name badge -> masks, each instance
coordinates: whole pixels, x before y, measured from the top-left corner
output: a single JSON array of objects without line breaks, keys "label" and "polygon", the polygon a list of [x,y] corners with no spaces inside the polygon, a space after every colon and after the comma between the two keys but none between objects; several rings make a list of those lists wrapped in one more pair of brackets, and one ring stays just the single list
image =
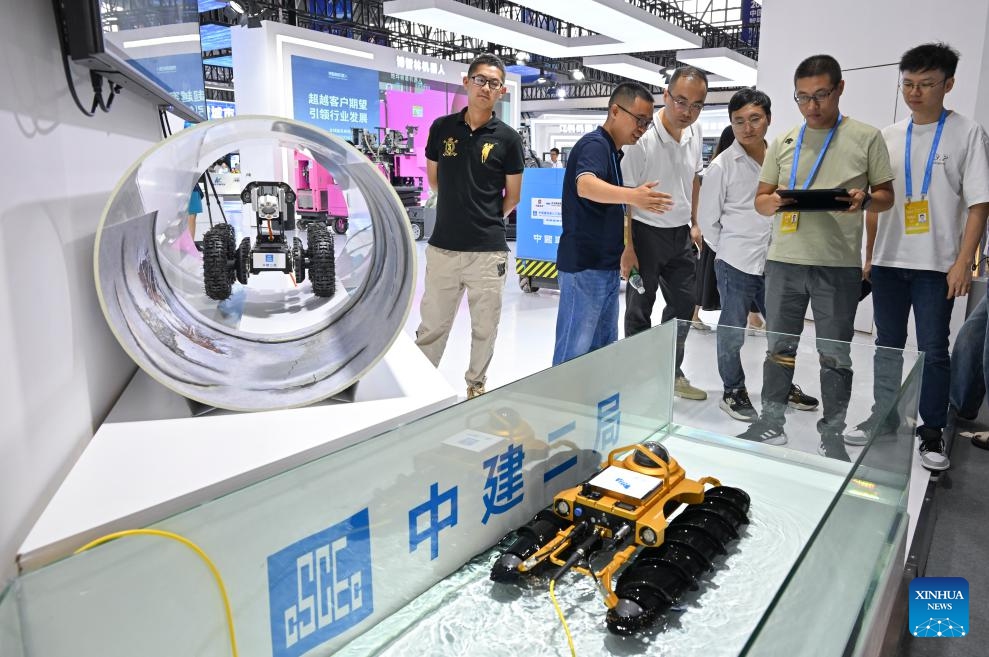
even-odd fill
[{"label": "name badge", "polygon": [[929,202],[926,198],[921,200],[915,201],[905,203],[905,231],[907,235],[918,234],[924,234],[930,232],[930,218]]},{"label": "name badge", "polygon": [[794,233],[797,231],[799,222],[799,212],[793,211],[782,213],[780,233]]}]

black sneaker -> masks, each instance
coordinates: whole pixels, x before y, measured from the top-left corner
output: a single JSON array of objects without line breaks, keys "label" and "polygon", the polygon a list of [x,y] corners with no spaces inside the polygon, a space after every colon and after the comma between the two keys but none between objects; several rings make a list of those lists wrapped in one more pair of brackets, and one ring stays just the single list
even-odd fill
[{"label": "black sneaker", "polygon": [[942,435],[942,430],[924,425],[917,428],[917,434],[920,439],[919,450],[923,467],[930,471],[937,472],[947,470],[950,466],[950,462],[945,450],[945,444]]},{"label": "black sneaker", "polygon": [[734,419],[746,422],[753,422],[759,417],[748,396],[746,389],[742,388],[736,390],[726,391],[719,403],[719,407]]},{"label": "black sneaker", "polygon": [[785,445],[787,442],[787,437],[782,427],[774,426],[760,420],[756,420],[742,433],[738,435],[739,438],[770,445]]},{"label": "black sneaker", "polygon": [[850,462],[851,460],[844,446],[844,440],[842,435],[822,435],[820,444],[818,448],[818,454],[827,458]]},{"label": "black sneaker", "polygon": [[795,384],[791,384],[788,399],[788,406],[797,410],[809,411],[814,410],[819,406],[819,400],[802,392],[801,388]]}]

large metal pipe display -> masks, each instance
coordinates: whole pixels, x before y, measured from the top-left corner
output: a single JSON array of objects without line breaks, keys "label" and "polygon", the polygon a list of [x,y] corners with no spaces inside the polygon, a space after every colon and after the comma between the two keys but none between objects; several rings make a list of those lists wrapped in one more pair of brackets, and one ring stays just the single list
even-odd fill
[{"label": "large metal pipe display", "polygon": [[[381,359],[404,326],[411,305],[415,279],[415,250],[408,219],[397,194],[373,164],[346,142],[306,124],[276,117],[240,117],[201,124],[181,131],[153,147],[125,173],[108,203],[96,234],[95,275],[101,307],[112,330],[124,349],[148,374],[177,393],[207,405],[234,410],[268,410],[305,405],[332,396],[352,385]],[[252,277],[247,285],[234,284],[232,298],[217,302],[205,296],[201,258],[184,232],[190,194],[200,176],[215,160],[239,149],[246,165],[241,186],[252,180],[282,180],[291,184],[294,153],[303,152],[329,171],[347,198],[351,224],[347,236],[336,236],[337,292],[332,298],[313,296],[309,281],[297,286],[283,273]],[[240,222],[231,221],[241,237],[254,234],[248,205]],[[223,221],[213,200],[212,221]]]}]

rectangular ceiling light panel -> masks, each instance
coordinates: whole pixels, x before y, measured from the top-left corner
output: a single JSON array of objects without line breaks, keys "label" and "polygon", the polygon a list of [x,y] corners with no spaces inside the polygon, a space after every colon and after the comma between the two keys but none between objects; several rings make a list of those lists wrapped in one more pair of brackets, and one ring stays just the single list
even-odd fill
[{"label": "rectangular ceiling light panel", "polygon": [[[567,37],[451,0],[392,0],[383,4],[385,15],[445,30],[462,35],[478,36],[492,42],[553,58],[578,57],[618,53],[639,52],[644,50],[671,49],[700,45],[701,38],[688,39],[689,33],[671,35],[651,28],[647,30],[643,23],[625,18],[630,27],[623,28],[626,35],[634,35],[634,41],[602,34],[579,37]],[[579,0],[579,3],[587,3],[600,9],[597,3],[586,0]],[[625,4],[619,0],[606,0],[620,4]],[[655,22],[665,23],[646,14]],[[670,45],[659,45],[661,41]]]},{"label": "rectangular ceiling light panel", "polygon": [[513,0],[515,3],[618,40],[627,45],[626,49],[617,52],[637,52],[699,47],[703,42],[702,38],[681,27],[660,18],[623,0]]},{"label": "rectangular ceiling light panel", "polygon": [[606,55],[608,56],[587,57],[583,59],[584,66],[621,76],[647,84],[657,86],[664,87],[666,82],[659,65],[627,55]]},{"label": "rectangular ceiling light panel", "polygon": [[750,86],[755,85],[757,77],[757,62],[728,48],[722,47],[718,48],[683,50],[677,52],[677,60],[684,63],[724,77],[735,83],[731,86]]}]

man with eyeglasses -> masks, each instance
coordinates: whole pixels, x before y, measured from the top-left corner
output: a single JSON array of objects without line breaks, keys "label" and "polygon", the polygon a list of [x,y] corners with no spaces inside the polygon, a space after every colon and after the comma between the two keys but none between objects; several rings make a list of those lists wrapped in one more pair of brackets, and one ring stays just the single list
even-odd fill
[{"label": "man with eyeglasses", "polygon": [[628,207],[639,207],[658,213],[665,212],[670,205],[670,195],[654,190],[654,183],[641,184],[635,188],[624,187],[622,175],[622,146],[636,143],[650,126],[654,100],[652,94],[639,83],[622,83],[614,89],[608,103],[608,114],[604,124],[578,141],[570,151],[564,176],[562,200],[562,232],[557,255],[558,280],[560,289],[553,366],[617,341],[620,274],[620,263],[624,247],[624,218]]},{"label": "man with eyeglasses", "polygon": [[[874,365],[874,405],[871,416],[846,435],[846,445],[865,445],[875,433],[895,433],[899,421],[891,411],[902,376],[902,356],[910,311],[914,314],[918,349],[925,354],[919,408],[922,423],[917,429],[922,465],[930,471],[944,471],[950,466],[941,432],[946,424],[951,376],[951,364],[948,350],[951,313],[955,298],[967,295],[971,282],[971,270],[989,211],[989,137],[977,122],[944,108],[945,95],[953,89],[959,54],[943,43],[917,45],[902,56],[900,63],[902,96],[912,115],[882,130],[895,170],[894,192],[901,201],[884,213],[867,212],[867,246],[864,276],[871,279],[877,333],[876,346],[894,348],[876,350]],[[972,355],[981,361],[981,353]]]},{"label": "man with eyeglasses", "polygon": [[[771,120],[771,100],[763,91],[745,88],[735,93],[729,101],[728,110],[734,140],[708,165],[701,188],[697,218],[707,246],[717,253],[714,266],[722,306],[718,326],[727,328],[717,331],[717,360],[724,391],[718,406],[731,417],[744,422],[753,422],[758,416],[748,396],[740,354],[744,341],[749,312],[753,304],[766,317],[764,273],[772,228],[771,222],[756,212],[753,205],[759,175],[767,148],[765,139]],[[800,410],[815,410],[819,400],[803,393],[795,384],[788,395],[788,406]]]},{"label": "man with eyeglasses", "polygon": [[669,194],[673,200],[670,210],[662,214],[635,206],[626,222],[626,247],[621,259],[621,275],[627,278],[633,267],[639,270],[645,290],[641,294],[630,286],[626,290],[625,336],[631,336],[651,328],[653,311],[657,290],[661,290],[665,303],[661,321],[678,318],[674,394],[684,399],[705,400],[707,392],[691,385],[681,369],[684,356],[684,347],[694,310],[695,258],[691,244],[701,247],[701,232],[697,225],[696,210],[702,168],[702,134],[696,122],[704,105],[708,88],[707,75],[695,67],[683,67],[674,71],[663,97],[665,106],[656,113],[651,127],[635,145],[626,147],[622,167],[625,185],[635,187],[654,182],[657,189]]},{"label": "man with eyeglasses", "polygon": [[427,245],[425,287],[420,307],[421,321],[416,333],[416,343],[435,367],[439,364],[462,297],[466,290],[471,322],[471,344],[469,365],[465,375],[468,399],[484,393],[487,370],[492,359],[501,311],[508,256],[505,219],[519,202],[524,161],[522,140],[518,133],[495,116],[494,106],[505,93],[505,66],[499,57],[483,53],[472,61],[463,82],[467,95],[467,106],[464,110],[438,119],[431,125],[425,150],[429,188],[437,194],[437,214],[435,227]]},{"label": "man with eyeglasses", "polygon": [[[817,452],[832,459],[850,460],[842,441],[853,375],[849,347],[862,285],[862,210],[867,207],[879,212],[889,209],[893,204],[892,172],[887,148],[878,129],[842,115],[838,103],[845,87],[839,63],[829,55],[816,55],[803,60],[794,73],[794,99],[806,122],[778,136],[766,151],[754,206],[761,215],[774,217],[772,239],[768,255],[765,290],[769,347],[764,365],[761,417],[739,437],[772,445],[786,444],[784,413],[793,379],[798,344],[808,303],[813,312],[819,357],[823,417],[816,425],[822,438]],[[782,199],[777,189],[845,188],[848,194],[838,200],[849,205],[845,211],[786,211],[791,199]]]}]

